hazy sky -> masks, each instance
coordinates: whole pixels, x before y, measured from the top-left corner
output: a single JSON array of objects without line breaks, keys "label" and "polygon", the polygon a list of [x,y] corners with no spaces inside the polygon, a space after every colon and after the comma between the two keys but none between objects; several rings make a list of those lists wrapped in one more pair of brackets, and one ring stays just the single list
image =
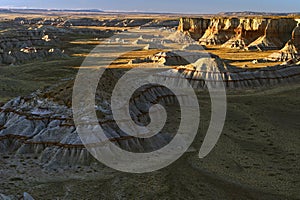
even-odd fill
[{"label": "hazy sky", "polygon": [[255,11],[278,12],[300,12],[300,0],[0,0],[0,7],[16,7],[39,8],[57,8],[84,9],[88,8],[108,10],[131,11],[139,11],[162,12],[174,12],[197,13],[214,13],[226,11]]}]

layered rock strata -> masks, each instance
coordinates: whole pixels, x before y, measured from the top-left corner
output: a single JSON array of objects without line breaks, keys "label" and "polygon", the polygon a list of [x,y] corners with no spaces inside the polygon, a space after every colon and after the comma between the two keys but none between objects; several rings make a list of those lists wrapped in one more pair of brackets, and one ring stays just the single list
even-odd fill
[{"label": "layered rock strata", "polygon": [[223,45],[223,47],[244,49],[244,48],[265,50],[282,48],[287,41],[291,38],[291,34],[297,23],[294,18],[260,18],[256,17],[228,18],[229,17],[221,18],[215,18],[208,18],[210,19],[198,18],[184,18],[180,19],[180,23],[178,29],[178,31],[186,33],[204,45]]},{"label": "layered rock strata", "polygon": [[290,64],[291,64],[299,62],[300,58],[300,24],[298,24],[296,28],[293,30],[291,38],[281,50],[277,52],[272,54],[267,58],[266,58],[267,60],[276,61],[285,61]]}]

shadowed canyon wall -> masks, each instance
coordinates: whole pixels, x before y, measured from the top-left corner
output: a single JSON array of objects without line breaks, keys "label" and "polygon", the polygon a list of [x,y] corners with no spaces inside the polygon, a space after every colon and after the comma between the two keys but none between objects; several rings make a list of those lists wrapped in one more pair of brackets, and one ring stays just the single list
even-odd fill
[{"label": "shadowed canyon wall", "polygon": [[[270,46],[274,49],[275,47],[279,49],[283,47],[286,42],[292,38],[292,33],[296,26],[297,28],[297,21],[293,18],[278,18],[280,19],[272,18],[246,17],[237,18],[235,17],[228,18],[230,17],[215,17],[211,18],[181,18],[179,23],[178,30],[187,34],[194,38],[195,40],[199,40],[200,43],[206,45],[220,45],[226,43],[225,47],[234,47],[234,42],[241,40],[244,45],[247,46],[254,42],[254,45]],[[300,37],[296,34],[295,36]]]}]

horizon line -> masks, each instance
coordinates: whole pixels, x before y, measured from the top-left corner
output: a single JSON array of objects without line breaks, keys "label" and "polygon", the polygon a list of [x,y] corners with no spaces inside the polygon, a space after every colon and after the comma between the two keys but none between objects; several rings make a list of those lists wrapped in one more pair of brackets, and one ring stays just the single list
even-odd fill
[{"label": "horizon line", "polygon": [[245,13],[247,12],[252,13],[256,13],[277,14],[299,14],[300,12],[294,11],[253,11],[249,10],[239,11],[223,11],[212,13],[204,13],[186,12],[166,11],[154,11],[134,10],[105,10],[98,8],[44,8],[24,7],[2,6],[0,6],[0,9],[13,10],[39,10],[58,11],[91,11],[98,12],[117,13],[138,13],[167,14],[191,14],[195,15],[200,14],[209,15],[227,13]]}]

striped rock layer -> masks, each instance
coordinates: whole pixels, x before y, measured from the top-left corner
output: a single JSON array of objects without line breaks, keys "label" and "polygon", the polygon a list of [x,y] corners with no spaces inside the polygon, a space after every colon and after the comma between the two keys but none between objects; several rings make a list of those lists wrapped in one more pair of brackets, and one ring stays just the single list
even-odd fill
[{"label": "striped rock layer", "polygon": [[203,45],[223,45],[223,47],[244,49],[244,48],[265,50],[272,49],[281,49],[288,40],[291,39],[293,29],[297,26],[297,21],[293,18],[278,18],[280,19],[273,18],[251,17],[214,17],[212,18],[181,18],[178,28],[178,31],[183,32],[189,35],[200,42]]}]

